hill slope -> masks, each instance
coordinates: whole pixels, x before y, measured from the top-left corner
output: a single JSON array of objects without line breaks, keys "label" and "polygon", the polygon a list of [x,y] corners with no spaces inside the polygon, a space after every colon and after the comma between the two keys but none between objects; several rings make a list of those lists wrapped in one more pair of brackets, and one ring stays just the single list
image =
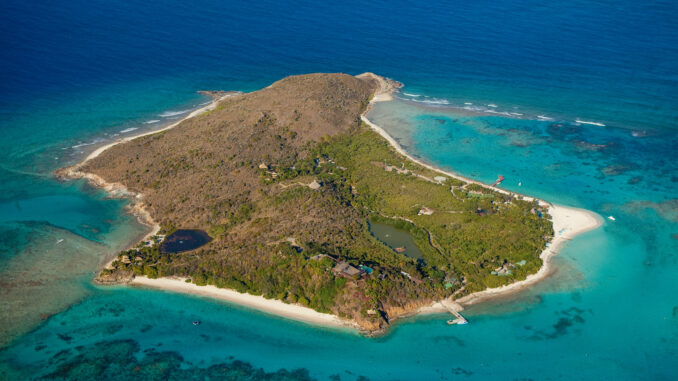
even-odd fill
[{"label": "hill slope", "polygon": [[[380,84],[369,77],[355,77],[343,74],[313,74],[286,78],[258,92],[227,97],[212,111],[185,121],[175,128],[112,147],[83,166],[80,171],[89,172],[141,194],[151,215],[168,233],[179,227],[205,229],[215,240],[194,251],[173,254],[161,253],[158,247],[130,250],[129,257],[139,257],[136,263],[114,262],[114,270],[105,270],[103,276],[124,272],[154,276],[187,276],[196,284],[210,284],[302,304],[320,311],[353,318],[366,329],[375,330],[431,301],[509,283],[537,271],[541,264],[539,254],[553,235],[551,223],[540,206],[454,179],[440,179],[439,174],[411,162],[393,150],[385,140],[361,123],[360,118]],[[369,234],[369,221],[393,226],[409,232],[423,256],[419,260],[401,254]],[[372,274],[335,273],[333,267],[344,261],[358,269],[360,265],[370,267]]]}]

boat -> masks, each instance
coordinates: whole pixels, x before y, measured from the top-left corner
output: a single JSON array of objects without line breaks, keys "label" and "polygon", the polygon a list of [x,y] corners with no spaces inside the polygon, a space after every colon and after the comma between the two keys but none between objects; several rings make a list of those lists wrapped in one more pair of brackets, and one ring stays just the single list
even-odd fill
[{"label": "boat", "polygon": [[196,326],[198,326],[202,323],[199,321],[193,321],[193,325]]},{"label": "boat", "polygon": [[394,249],[397,253],[404,253],[406,250],[406,248],[404,247],[398,247]]},{"label": "boat", "polygon": [[615,217],[611,216],[606,217],[610,220],[615,221],[616,221]]},{"label": "boat", "polygon": [[468,321],[466,319],[460,318],[454,318],[456,319],[451,319],[447,321],[447,324],[450,325],[464,325],[468,324]]},{"label": "boat", "polygon": [[58,239],[56,243],[59,244],[65,240],[63,239],[59,239],[59,241]]},{"label": "boat", "polygon": [[522,186],[522,182],[519,182],[518,185],[520,188]]}]

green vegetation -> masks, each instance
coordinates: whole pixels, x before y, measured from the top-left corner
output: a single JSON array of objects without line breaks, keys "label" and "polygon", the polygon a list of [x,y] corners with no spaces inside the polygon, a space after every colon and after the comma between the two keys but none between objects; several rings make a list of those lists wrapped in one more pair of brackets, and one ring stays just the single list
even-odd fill
[{"label": "green vegetation", "polygon": [[[409,161],[390,147],[387,142],[357,118],[374,90],[369,82],[342,75],[312,75],[283,80],[272,87],[225,102],[217,110],[185,126],[131,142],[127,148],[116,147],[95,160],[90,171],[103,174],[143,193],[155,219],[162,222],[165,231],[188,226],[205,229],[215,240],[198,250],[176,254],[161,254],[156,245],[121,253],[113,269],[151,277],[184,276],[197,285],[209,284],[305,305],[317,310],[352,317],[367,329],[381,328],[386,321],[432,301],[452,295],[458,296],[522,279],[542,266],[539,255],[553,235],[552,226],[544,209],[535,204],[452,178],[442,182],[432,180],[438,173]],[[410,233],[425,259],[420,262],[395,252],[369,234],[368,220],[392,225]],[[372,267],[373,273],[348,277],[333,274],[333,267],[340,261]],[[511,275],[492,275],[492,271],[502,266],[511,267]]]}]

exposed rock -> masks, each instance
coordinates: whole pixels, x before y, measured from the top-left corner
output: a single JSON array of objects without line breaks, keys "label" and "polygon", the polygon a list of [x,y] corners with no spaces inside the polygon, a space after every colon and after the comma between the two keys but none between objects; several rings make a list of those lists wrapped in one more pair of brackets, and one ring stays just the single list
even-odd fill
[{"label": "exposed rock", "polygon": [[94,280],[95,283],[104,285],[125,284],[129,283],[134,279],[134,274],[130,271],[119,271],[110,272],[105,270],[99,273],[99,274]]},{"label": "exposed rock", "polygon": [[434,212],[434,210],[430,208],[426,207],[422,207],[418,213],[418,215],[432,215]]},{"label": "exposed rock", "polygon": [[313,190],[319,190],[322,185],[322,184],[315,180],[313,182],[309,184],[309,188]]}]

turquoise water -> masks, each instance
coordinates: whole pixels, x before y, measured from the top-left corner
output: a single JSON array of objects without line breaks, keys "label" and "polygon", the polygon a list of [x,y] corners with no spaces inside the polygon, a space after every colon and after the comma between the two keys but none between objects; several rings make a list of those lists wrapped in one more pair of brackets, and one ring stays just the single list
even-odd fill
[{"label": "turquoise water", "polygon": [[[397,324],[388,335],[377,339],[364,338],[348,332],[316,328],[213,301],[155,291],[124,288],[95,288],[89,298],[52,318],[1,354],[8,365],[27,373],[52,371],[99,342],[109,343],[104,348],[118,348],[111,344],[127,339],[139,345],[138,356],[179,354],[181,360],[173,359],[183,367],[231,366],[234,358],[271,372],[304,368],[311,376],[325,378],[339,373],[342,379],[356,379],[359,375],[379,379],[485,378],[506,375],[540,379],[546,374],[572,378],[613,377],[632,380],[642,373],[648,378],[669,379],[674,372],[678,334],[675,300],[665,297],[677,291],[673,275],[676,269],[675,215],[657,213],[647,202],[661,203],[662,187],[647,190],[626,183],[633,173],[603,176],[598,173],[615,160],[599,160],[588,150],[567,156],[569,161],[563,165],[559,152],[576,151],[571,140],[551,137],[528,146],[504,144],[512,139],[512,133],[521,128],[543,135],[550,122],[492,119],[461,117],[452,110],[432,110],[399,103],[380,103],[369,117],[388,129],[392,117],[411,123],[412,136],[397,136],[403,141],[411,139],[410,150],[442,166],[449,166],[485,181],[503,172],[506,187],[616,216],[617,222],[607,221],[602,228],[583,235],[566,245],[556,259],[558,273],[530,290],[512,298],[470,308],[465,313],[471,325],[447,327],[444,315],[417,317]],[[552,152],[550,160],[540,159],[522,167],[524,155],[541,157],[540,151]],[[517,187],[516,178],[505,168],[519,168],[522,187]],[[666,139],[644,142],[658,151]],[[485,152],[469,163],[467,151]],[[465,128],[490,129],[470,134]],[[667,168],[657,167],[658,174],[643,172],[645,176],[657,175]],[[448,156],[437,156],[442,144]],[[198,318],[203,323],[196,328],[190,323]],[[658,207],[661,212],[672,211],[668,206]],[[576,189],[592,189],[578,194]],[[401,123],[393,131],[403,130]]]},{"label": "turquoise water", "polygon": [[[672,379],[678,370],[678,282],[678,205],[677,131],[678,121],[678,7],[675,2],[581,1],[558,4],[529,1],[412,3],[379,1],[331,4],[268,2],[247,3],[215,2],[197,7],[180,1],[108,3],[77,0],[52,4],[35,4],[10,0],[0,3],[0,201],[0,346],[0,378],[21,379],[50,374],[82,379],[198,377],[221,372],[263,379],[265,371],[281,378],[402,379],[520,379]],[[125,212],[126,200],[112,199],[80,182],[57,182],[52,171],[77,161],[97,146],[115,138],[168,124],[207,101],[196,90],[255,90],[287,75],[316,71],[375,72],[405,82],[402,100],[377,105],[369,117],[397,137],[410,152],[443,167],[491,184],[501,173],[505,188],[617,218],[567,244],[556,258],[556,274],[523,294],[468,309],[469,326],[446,326],[447,315],[419,317],[400,322],[384,337],[368,339],[352,333],[306,326],[214,301],[147,290],[93,287],[91,279],[98,266],[147,231]],[[576,123],[576,119],[604,125]]]}]

